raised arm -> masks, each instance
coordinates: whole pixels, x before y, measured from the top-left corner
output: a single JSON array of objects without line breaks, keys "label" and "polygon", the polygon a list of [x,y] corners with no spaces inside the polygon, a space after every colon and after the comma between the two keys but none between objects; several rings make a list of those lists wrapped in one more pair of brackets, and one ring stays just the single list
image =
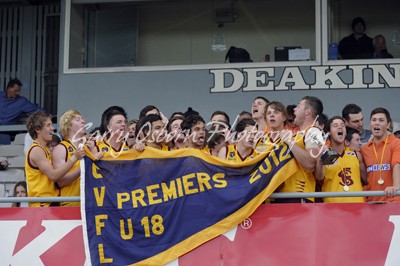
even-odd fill
[{"label": "raised arm", "polygon": [[[52,163],[53,167],[57,169],[57,168],[61,167],[66,163],[67,155],[67,151],[65,146],[61,144],[58,144],[54,149],[52,153]],[[63,187],[71,183],[77,179],[80,175],[80,169],[78,166],[78,168],[70,172],[61,177],[57,180],[57,185],[58,183],[59,187]]]},{"label": "raised arm", "polygon": [[36,167],[48,177],[51,181],[57,182],[59,178],[63,177],[71,168],[74,164],[76,162],[81,159],[84,155],[83,149],[77,150],[73,156],[66,162],[58,168],[54,168],[53,166],[46,156],[45,152],[42,148],[38,147],[33,147],[28,155],[28,159],[32,166]]}]

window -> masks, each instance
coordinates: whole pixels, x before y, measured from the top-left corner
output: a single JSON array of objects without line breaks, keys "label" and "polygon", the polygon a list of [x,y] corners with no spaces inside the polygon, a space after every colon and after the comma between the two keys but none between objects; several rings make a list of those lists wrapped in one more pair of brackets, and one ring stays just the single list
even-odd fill
[{"label": "window", "polygon": [[75,68],[112,67],[116,67],[134,65],[136,61],[137,27],[137,6],[132,4],[119,3],[117,4],[74,4],[71,6],[70,27],[69,58],[69,68]]},{"label": "window", "polygon": [[115,3],[98,3],[94,0],[72,0],[69,11],[69,57],[68,68],[92,68],[103,67],[148,66],[215,64],[224,63],[226,54],[231,45],[248,51],[253,62],[278,61],[279,51],[293,47],[305,49],[299,52],[309,53],[308,60],[316,60],[316,0],[230,0],[202,0],[126,1]]},{"label": "window", "polygon": [[[396,0],[383,0],[379,1],[373,0],[328,0],[328,45],[336,45],[347,36],[352,35],[352,23],[355,18],[360,17],[363,19],[366,25],[365,34],[372,38],[380,34],[384,36],[386,40],[387,51],[395,58],[400,58],[400,25],[397,12],[393,10],[400,10],[400,1]],[[377,56],[372,54],[369,58],[361,55],[351,55],[350,58],[346,58],[346,55],[341,55],[339,50],[337,59],[373,59]],[[328,58],[335,59],[335,56],[328,56]]]}]

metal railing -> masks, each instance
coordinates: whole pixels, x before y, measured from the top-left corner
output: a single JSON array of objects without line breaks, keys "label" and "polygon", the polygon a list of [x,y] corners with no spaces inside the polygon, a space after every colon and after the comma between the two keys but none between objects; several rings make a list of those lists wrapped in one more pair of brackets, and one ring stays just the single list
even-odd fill
[{"label": "metal railing", "polygon": [[[315,198],[348,197],[360,197],[381,196],[385,196],[384,191],[362,191],[358,192],[321,192],[299,193],[301,192],[293,193],[275,193],[271,194],[269,198],[279,199],[286,198],[290,199],[291,198]],[[26,202],[78,202],[80,201],[80,197],[77,196],[73,197],[40,197],[40,200],[38,200],[38,197],[10,197],[0,198],[0,203]],[[396,192],[396,196],[400,196],[400,190]]]}]

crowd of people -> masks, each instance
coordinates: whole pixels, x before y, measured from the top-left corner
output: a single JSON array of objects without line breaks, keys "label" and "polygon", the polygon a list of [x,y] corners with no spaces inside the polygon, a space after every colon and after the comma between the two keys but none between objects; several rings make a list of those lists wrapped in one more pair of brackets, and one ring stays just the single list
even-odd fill
[{"label": "crowd of people", "polygon": [[[361,108],[355,104],[348,104],[343,109],[342,114],[328,118],[324,113],[323,105],[319,98],[311,96],[304,96],[296,106],[288,106],[276,101],[270,101],[261,96],[255,98],[251,106],[251,112],[242,111],[233,123],[224,111],[215,111],[208,122],[197,112],[190,108],[185,112],[175,112],[168,118],[154,106],[149,105],[143,108],[138,119],[128,120],[126,111],[121,106],[111,106],[103,112],[99,127],[87,132],[87,125],[82,115],[76,110],[68,110],[60,118],[59,124],[62,140],[51,152],[49,144],[53,141],[54,131],[50,115],[40,111],[34,113],[28,118],[27,127],[29,134],[34,141],[28,150],[25,165],[29,196],[80,196],[80,159],[85,155],[83,145],[87,146],[97,160],[106,155],[117,156],[130,150],[158,149],[168,151],[187,148],[200,150],[209,156],[215,156],[232,164],[250,160],[273,149],[278,143],[285,143],[293,154],[299,169],[280,186],[277,192],[312,192],[319,191],[328,192],[385,191],[385,196],[369,197],[346,197],[324,198],[324,202],[400,201],[400,197],[395,195],[400,188],[400,140],[396,137],[400,131],[399,125],[392,121],[389,111],[381,107],[375,108],[370,115],[370,130],[364,129],[364,118]],[[29,206],[74,206],[80,204],[69,202],[55,203],[37,202]],[[271,203],[302,202],[315,202],[315,198],[271,200]]]}]

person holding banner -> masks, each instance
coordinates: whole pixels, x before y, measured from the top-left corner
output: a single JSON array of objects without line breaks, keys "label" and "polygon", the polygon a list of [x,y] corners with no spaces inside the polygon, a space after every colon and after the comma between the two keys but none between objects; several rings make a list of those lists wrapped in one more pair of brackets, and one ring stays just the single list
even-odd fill
[{"label": "person holding banner", "polygon": [[185,136],[183,132],[182,133],[181,125],[184,119],[184,117],[180,115],[176,115],[170,119],[169,120],[167,127],[168,131],[168,138],[170,139],[169,146],[171,150],[179,149],[185,147]]},{"label": "person holding banner", "polygon": [[267,123],[269,126],[269,131],[265,133],[264,137],[259,140],[256,146],[256,152],[259,153],[266,152],[271,146],[276,144],[276,143],[280,142],[280,137],[279,139],[280,132],[284,129],[286,124],[287,114],[286,108],[283,104],[279,102],[273,101],[268,104],[266,114]]},{"label": "person holding banner", "polygon": [[[330,137],[330,144],[328,148],[337,152],[341,156],[332,165],[323,165],[321,158],[317,159],[316,166],[314,173],[317,180],[323,181],[322,192],[341,192],[362,191],[361,172],[361,167],[366,168],[361,158],[357,156],[356,152],[345,145],[346,130],[344,117],[334,116],[327,122],[327,127]],[[324,198],[323,202],[327,203],[340,202],[363,202],[365,201],[363,197],[336,197],[332,198]]]},{"label": "person holding banner", "polygon": [[[326,144],[321,131],[318,128],[314,127],[314,122],[318,116],[322,114],[323,110],[323,105],[320,99],[312,96],[304,96],[295,109],[295,124],[299,127],[300,131],[293,135],[293,131],[285,129],[280,132],[280,137],[282,141],[288,145],[290,150],[293,154],[297,162],[299,170],[285,181],[283,186],[280,192],[315,192],[316,185],[316,181],[313,173],[320,150],[321,145]],[[303,199],[296,198],[298,199],[278,199],[274,201],[277,203],[296,203],[313,202],[314,198]]]},{"label": "person holding banner", "polygon": [[[85,128],[85,120],[77,110],[68,110],[60,117],[60,130],[63,140],[54,149],[52,155],[52,162],[54,167],[59,167],[71,158],[81,144],[84,145],[84,137],[86,133]],[[57,184],[60,189],[60,196],[80,196],[80,163],[78,160],[69,171],[67,174],[60,178],[57,182]],[[60,206],[80,206],[80,202],[61,202]]]},{"label": "person holding banner", "polygon": [[[103,112],[102,117],[100,128],[100,140],[98,135],[96,138],[95,149],[98,152],[102,152],[104,156],[108,155],[114,157],[118,157],[122,153],[129,151],[129,147],[125,139],[126,130],[127,122],[127,115],[125,111],[122,107],[118,106],[111,106]],[[137,147],[141,144],[136,143],[133,147]]]},{"label": "person holding banner", "polygon": [[219,133],[208,133],[206,136],[207,142],[207,146],[210,152],[210,155],[217,157],[219,153],[222,148],[227,146],[227,144],[225,136]]},{"label": "person holding banner", "polygon": [[[55,197],[59,195],[59,191],[54,184],[71,169],[77,161],[81,159],[86,154],[82,148],[76,150],[76,152],[66,161],[55,169],[52,164],[48,144],[53,140],[54,129],[52,125],[51,115],[48,114],[41,111],[39,111],[32,114],[27,121],[27,129],[34,142],[28,150],[25,162],[26,177],[28,188],[28,197]],[[59,203],[41,202],[28,203],[30,207],[38,207],[59,206]]]},{"label": "person holding banner", "polygon": [[253,159],[258,153],[253,150],[253,147],[255,143],[255,138],[258,131],[257,129],[256,122],[252,119],[244,119],[239,122],[236,126],[235,130],[237,134],[237,140],[236,144],[232,144],[221,148],[218,154],[218,157],[229,162],[239,163]]},{"label": "person holding banner", "polygon": [[151,114],[155,114],[160,115],[160,113],[159,109],[155,106],[151,105],[148,105],[143,108],[142,109],[140,112],[139,116],[139,120],[146,116]]},{"label": "person holding banner", "polygon": [[[228,140],[231,132],[230,129],[231,129],[230,120],[229,116],[223,111],[215,111],[211,117],[211,121],[206,125],[210,125],[208,132],[211,132],[211,134],[221,134]],[[209,139],[207,139],[208,143]],[[218,154],[215,155],[218,156]]]},{"label": "person holding banner", "polygon": [[206,136],[205,122],[203,118],[199,115],[189,115],[189,116],[185,118],[182,122],[181,127],[183,132],[185,133],[187,141],[186,142],[186,147],[201,150],[203,150],[205,145],[205,134]]},{"label": "person holding banner", "polygon": [[163,121],[161,116],[156,114],[149,114],[149,115],[142,117],[139,121],[137,125],[135,135],[139,137],[138,142],[142,142],[144,145],[158,149],[162,150],[169,151],[169,147],[163,144],[167,136],[165,129],[165,125]]},{"label": "person holding banner", "polygon": [[139,120],[133,119],[128,122],[127,130],[128,135],[126,141],[129,147],[132,148],[136,142],[136,136],[135,134],[136,130],[136,126]]},{"label": "person holding banner", "polygon": [[388,129],[392,121],[390,115],[389,111],[384,108],[380,107],[375,109],[371,112],[370,121],[370,126],[373,138],[360,149],[363,156],[367,169],[367,176],[368,180],[367,189],[369,191],[379,191],[384,190],[386,197],[382,196],[367,197],[368,202],[375,201],[400,201],[400,196],[395,196],[396,191],[400,190],[400,140],[395,137],[394,134],[388,134]]}]

